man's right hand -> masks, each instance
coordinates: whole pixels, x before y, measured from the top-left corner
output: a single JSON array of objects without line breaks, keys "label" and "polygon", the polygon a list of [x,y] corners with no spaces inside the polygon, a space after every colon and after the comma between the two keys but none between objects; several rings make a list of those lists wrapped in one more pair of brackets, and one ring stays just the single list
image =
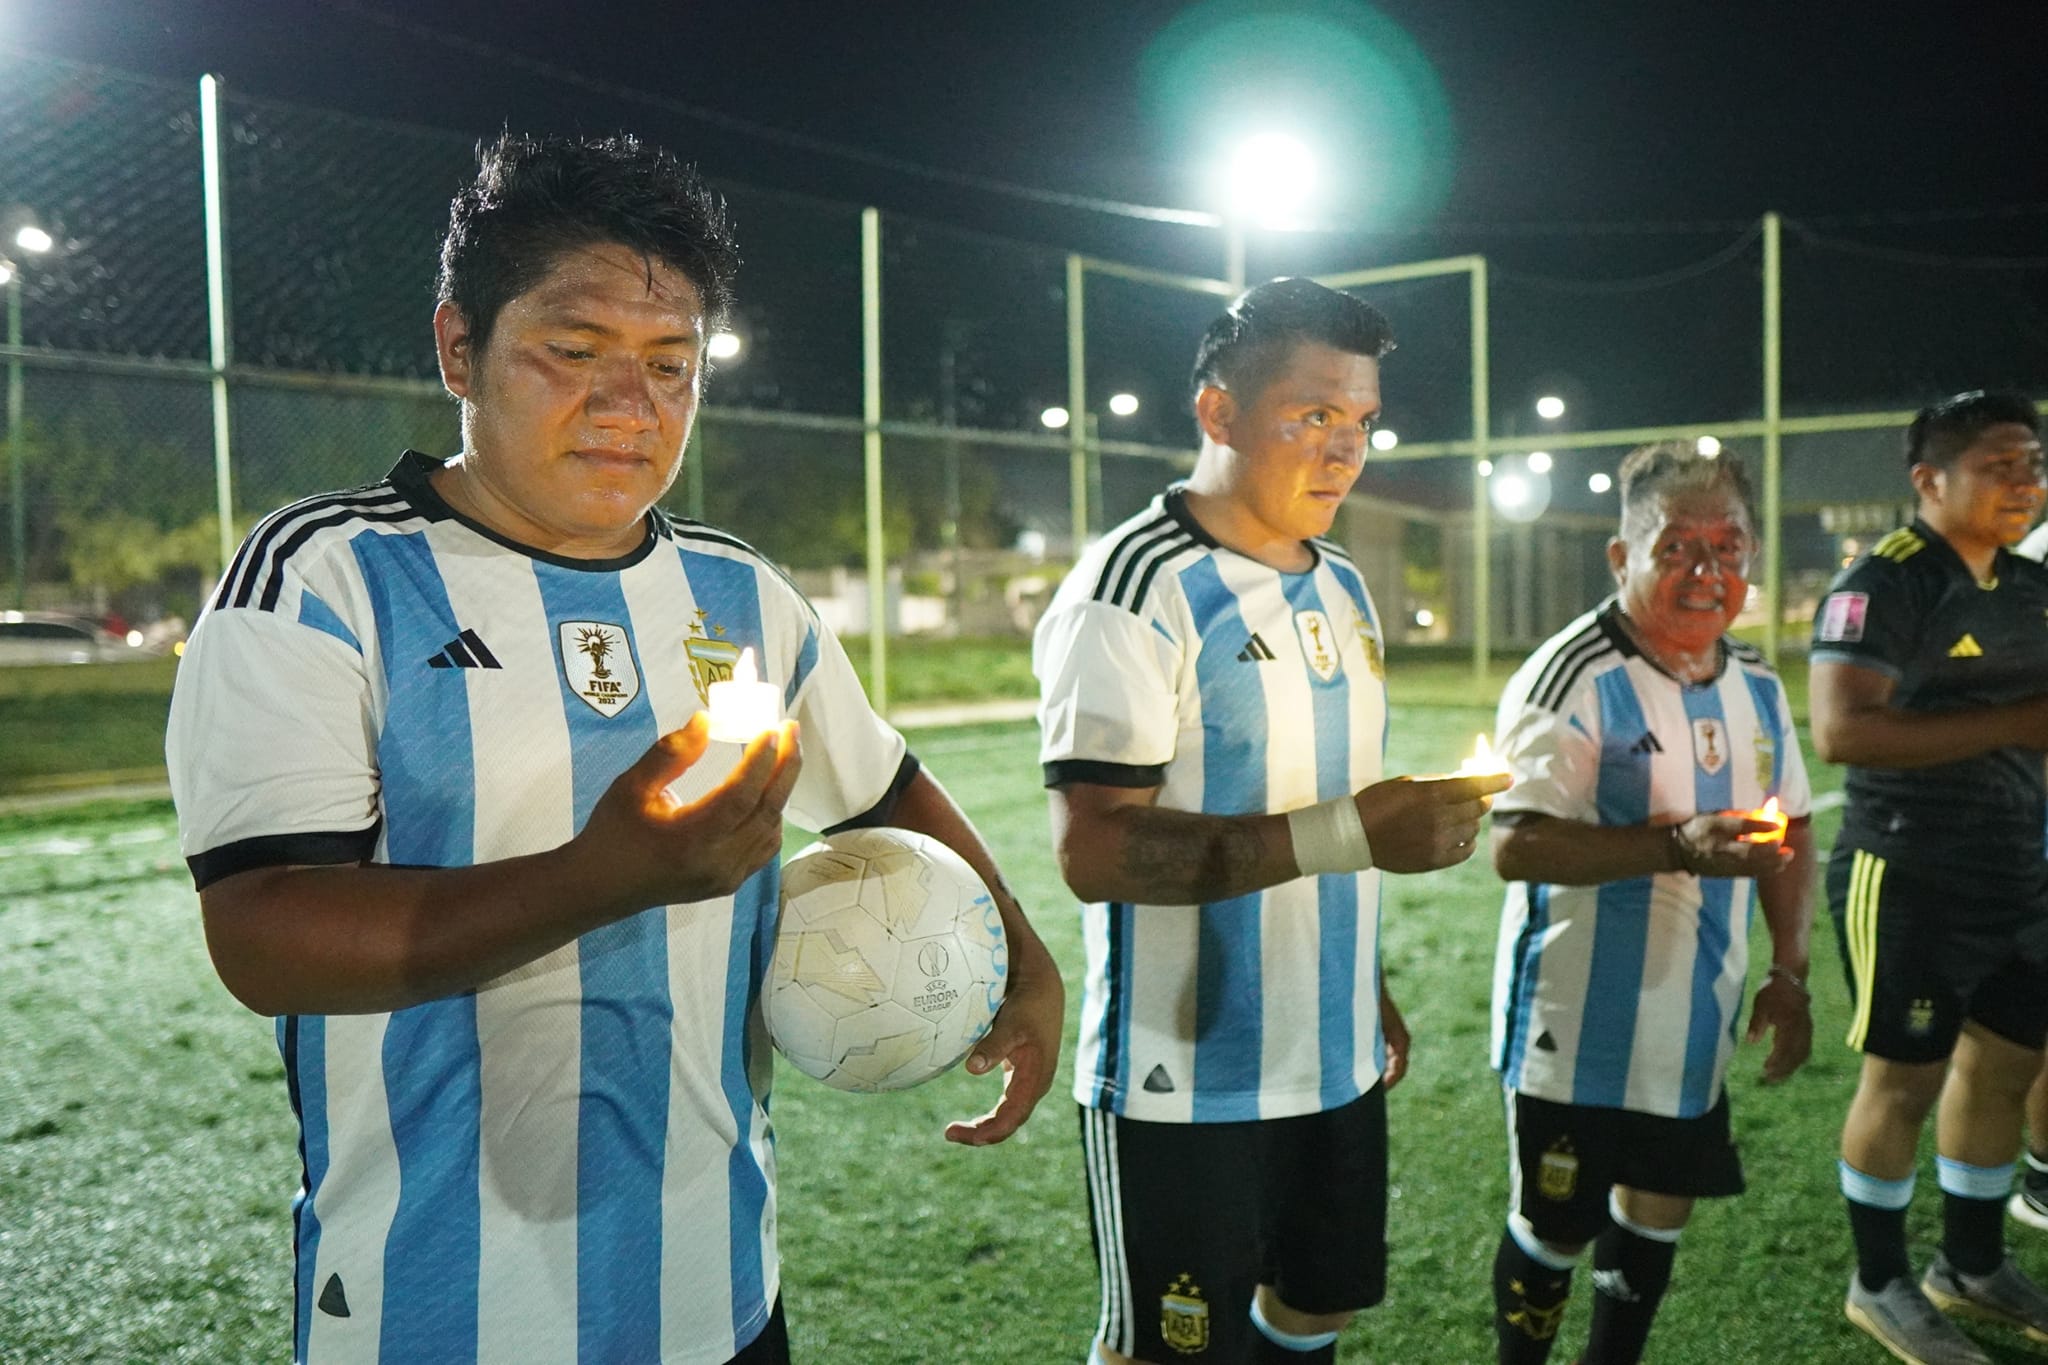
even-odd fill
[{"label": "man's right hand", "polygon": [[701,711],[682,728],[665,734],[630,768],[618,776],[598,802],[582,832],[572,842],[576,854],[589,870],[593,894],[634,910],[728,896],[781,851],[783,810],[801,767],[796,724],[790,720],[750,741],[729,776],[700,798],[685,804],[667,788],[703,756],[708,742],[708,719]]},{"label": "man's right hand", "polygon": [[1483,775],[1388,779],[1361,790],[1355,798],[1376,866],[1389,872],[1406,873],[1431,871],[1463,862],[1474,850],[1480,821],[1490,806],[1490,797],[1508,788],[1512,781],[1506,773]]}]

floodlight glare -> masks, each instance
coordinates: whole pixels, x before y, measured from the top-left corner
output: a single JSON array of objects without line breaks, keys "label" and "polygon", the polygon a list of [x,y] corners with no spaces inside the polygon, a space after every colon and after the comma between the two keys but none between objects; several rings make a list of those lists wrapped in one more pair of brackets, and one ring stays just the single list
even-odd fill
[{"label": "floodlight glare", "polygon": [[1273,229],[1292,225],[1311,197],[1317,170],[1313,155],[1302,142],[1285,134],[1267,133],[1250,137],[1238,145],[1228,167],[1226,193],[1227,212],[1233,217]]},{"label": "floodlight glare", "polygon": [[1041,424],[1048,429],[1053,430],[1065,429],[1072,417],[1066,407],[1052,406],[1044,409],[1040,415]]},{"label": "floodlight glare", "polygon": [[1492,460],[1481,460],[1478,465],[1478,472],[1481,477],[1491,477],[1494,470],[1494,466]]},{"label": "floodlight glare", "polygon": [[1566,412],[1566,404],[1562,398],[1554,395],[1543,395],[1536,400],[1535,409],[1538,416],[1545,420],[1556,420]]},{"label": "floodlight glare", "polygon": [[1534,473],[1548,473],[1553,466],[1552,456],[1548,452],[1542,451],[1537,451],[1529,454],[1527,458],[1527,466]]},{"label": "floodlight glare", "polygon": [[1522,476],[1510,474],[1502,476],[1495,484],[1493,497],[1496,505],[1505,510],[1519,508],[1526,504],[1530,495],[1529,483]]},{"label": "floodlight glare", "polygon": [[1717,457],[1723,448],[1721,442],[1715,437],[1708,435],[1696,439],[1696,450],[1700,455],[1710,458]]},{"label": "floodlight glare", "polygon": [[1417,627],[1427,629],[1434,625],[1435,619],[1434,612],[1425,607],[1417,609],[1413,614],[1413,619]]},{"label": "floodlight glare", "polygon": [[1374,430],[1370,438],[1370,443],[1373,449],[1384,452],[1394,450],[1399,444],[1399,436],[1392,428],[1380,428]]},{"label": "floodlight glare", "polygon": [[1108,401],[1108,407],[1111,413],[1118,416],[1131,416],[1139,410],[1140,402],[1136,395],[1126,392],[1119,392],[1111,396]]},{"label": "floodlight glare", "polygon": [[707,355],[714,360],[728,360],[738,356],[742,349],[742,340],[737,334],[727,331],[713,333],[709,339],[706,349]]},{"label": "floodlight glare", "polygon": [[38,254],[47,252],[54,246],[54,240],[48,232],[34,225],[26,225],[19,229],[15,237],[15,244],[23,250]]},{"label": "floodlight glare", "polygon": [[11,262],[0,260],[0,285],[4,285],[10,282],[14,275],[14,268]]},{"label": "floodlight glare", "polygon": [[1604,494],[1612,488],[1612,479],[1606,472],[1595,472],[1588,478],[1588,489],[1595,494]]}]

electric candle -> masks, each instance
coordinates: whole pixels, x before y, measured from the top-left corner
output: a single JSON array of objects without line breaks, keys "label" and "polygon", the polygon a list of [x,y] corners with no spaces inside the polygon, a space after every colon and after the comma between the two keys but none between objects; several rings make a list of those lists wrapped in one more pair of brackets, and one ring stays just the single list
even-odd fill
[{"label": "electric candle", "polygon": [[781,720],[781,693],[777,685],[759,679],[753,652],[750,646],[742,651],[730,679],[711,683],[708,690],[710,736],[714,740],[744,745],[758,735],[775,727]]},{"label": "electric candle", "polygon": [[1788,826],[1788,818],[1780,809],[1778,799],[1773,795],[1761,808],[1743,813],[1748,819],[1775,823],[1775,829],[1742,835],[1741,841],[1755,843],[1782,843]]},{"label": "electric candle", "polygon": [[1508,773],[1508,767],[1492,749],[1485,734],[1481,733],[1476,736],[1474,752],[1465,759],[1457,771],[1458,776],[1485,776]]}]

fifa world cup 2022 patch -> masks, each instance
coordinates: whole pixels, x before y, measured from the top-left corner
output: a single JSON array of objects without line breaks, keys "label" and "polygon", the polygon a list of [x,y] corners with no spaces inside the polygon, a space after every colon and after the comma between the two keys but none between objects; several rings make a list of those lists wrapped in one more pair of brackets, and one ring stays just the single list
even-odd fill
[{"label": "fifa world cup 2022 patch", "polygon": [[1822,604],[1819,618],[1818,637],[1822,643],[1855,643],[1863,639],[1869,599],[1868,593],[1843,591],[1830,594]]},{"label": "fifa world cup 2022 patch", "polygon": [[559,626],[560,655],[568,687],[598,714],[609,718],[622,712],[640,692],[640,679],[624,627],[615,623],[588,621],[564,621]]}]

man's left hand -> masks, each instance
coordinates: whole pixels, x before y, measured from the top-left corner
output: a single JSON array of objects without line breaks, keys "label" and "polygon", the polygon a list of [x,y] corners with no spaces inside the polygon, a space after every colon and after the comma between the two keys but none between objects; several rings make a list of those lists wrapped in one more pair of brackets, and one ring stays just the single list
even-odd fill
[{"label": "man's left hand", "polygon": [[948,1141],[980,1147],[1002,1142],[1022,1126],[1054,1080],[1065,1014],[1064,987],[1055,964],[1042,945],[1033,941],[1029,955],[1013,953],[1006,995],[988,1034],[975,1046],[964,1064],[972,1075],[985,1075],[1000,1065],[1004,1073],[1002,1094],[994,1108],[975,1119],[951,1123],[943,1134]]},{"label": "man's left hand", "polygon": [[1813,1027],[1809,995],[1803,987],[1774,974],[1767,978],[1755,995],[1745,1038],[1750,1044],[1760,1041],[1768,1029],[1772,1036],[1771,1047],[1764,1061],[1761,1079],[1764,1084],[1776,1084],[1788,1078],[1808,1060],[1811,1051]]},{"label": "man's left hand", "polygon": [[1381,1079],[1388,1093],[1404,1078],[1408,1069],[1411,1041],[1411,1036],[1401,1012],[1391,996],[1383,987],[1380,998],[1380,1012],[1382,1032],[1385,1042],[1387,1060]]}]

